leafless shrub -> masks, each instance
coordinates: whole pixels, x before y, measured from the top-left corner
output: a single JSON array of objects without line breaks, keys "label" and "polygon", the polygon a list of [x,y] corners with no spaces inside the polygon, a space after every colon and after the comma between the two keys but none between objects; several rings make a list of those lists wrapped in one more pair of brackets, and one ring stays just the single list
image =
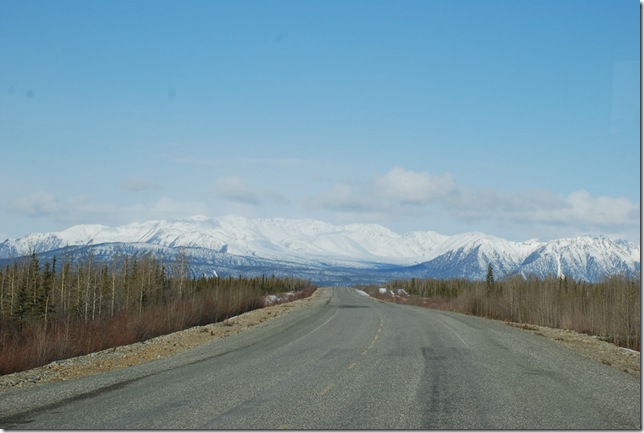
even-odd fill
[{"label": "leafless shrub", "polygon": [[[599,336],[612,343],[638,351],[641,347],[641,333],[640,308],[641,300],[640,281],[628,279],[622,276],[614,276],[597,283],[591,283],[564,278],[553,277],[543,279],[514,277],[492,283],[483,281],[416,279],[392,281],[385,286],[390,290],[403,288],[410,294],[406,303],[513,322],[560,328]],[[362,288],[376,298],[391,300],[391,296],[382,294],[373,286]]]}]

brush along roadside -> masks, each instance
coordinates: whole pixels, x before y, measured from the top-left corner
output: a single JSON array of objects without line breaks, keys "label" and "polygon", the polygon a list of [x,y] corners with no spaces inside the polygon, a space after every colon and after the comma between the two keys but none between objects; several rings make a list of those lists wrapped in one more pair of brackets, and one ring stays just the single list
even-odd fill
[{"label": "brush along roadside", "polygon": [[248,312],[238,316],[230,318],[218,323],[195,327],[153,338],[143,342],[112,348],[82,356],[52,362],[41,367],[15,373],[0,376],[0,392],[17,387],[21,388],[46,383],[55,382],[83,377],[141,364],[177,354],[197,347],[244,331],[252,327],[305,306],[321,296],[321,291],[317,290],[307,297],[294,300],[291,294],[264,299],[266,307]]},{"label": "brush along roadside", "polygon": [[[569,330],[536,325],[503,321],[503,323],[525,330],[554,341],[570,349],[583,356],[590,358],[627,373],[640,379],[640,352],[618,346],[603,340],[598,336],[594,336]],[[376,290],[372,290],[370,295],[384,301],[400,304],[407,304],[442,310],[451,311],[450,305],[447,301],[428,298],[412,297],[407,294],[404,289],[393,290],[385,288],[380,288]],[[370,294],[361,290],[366,295]]]}]

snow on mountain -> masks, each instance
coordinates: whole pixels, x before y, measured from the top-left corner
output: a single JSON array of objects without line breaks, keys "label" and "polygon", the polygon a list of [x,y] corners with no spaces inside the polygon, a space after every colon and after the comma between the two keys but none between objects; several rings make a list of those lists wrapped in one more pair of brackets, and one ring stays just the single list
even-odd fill
[{"label": "snow on mountain", "polygon": [[487,273],[488,265],[492,263],[494,272],[498,276],[510,274],[520,266],[521,262],[535,250],[541,247],[544,243],[532,242],[517,243],[481,233],[473,232],[452,236],[439,245],[433,258],[428,261],[413,267],[410,270],[424,276],[436,278],[452,278],[485,279]]},{"label": "snow on mountain", "polygon": [[542,277],[548,275],[565,276],[571,278],[595,281],[608,274],[619,274],[632,277],[640,275],[640,247],[625,241],[615,241],[600,235],[589,235],[575,238],[559,239],[545,244],[536,250],[523,261],[517,272],[524,276],[531,275]]},{"label": "snow on mountain", "polygon": [[353,270],[369,278],[379,275],[383,280],[391,276],[484,279],[488,264],[492,264],[496,277],[517,274],[528,276],[565,275],[572,278],[594,281],[604,276],[617,273],[635,276],[640,273],[640,247],[629,242],[612,240],[602,236],[585,236],[548,242],[514,242],[477,232],[448,236],[432,232],[412,232],[401,235],[377,224],[334,225],[311,219],[260,218],[256,219],[228,216],[217,219],[197,215],[188,219],[140,222],[116,227],[97,225],[78,225],[59,232],[47,233],[34,233],[18,239],[8,239],[0,244],[0,259],[11,259],[36,252],[50,255],[59,250],[75,256],[91,248],[93,254],[107,257],[116,251],[141,254],[147,251],[161,256],[172,257],[179,251],[187,252],[192,264],[198,264],[205,273],[211,274],[213,269],[226,272],[246,271],[282,273],[293,272],[315,276],[324,275],[330,278],[342,274],[347,282]]}]

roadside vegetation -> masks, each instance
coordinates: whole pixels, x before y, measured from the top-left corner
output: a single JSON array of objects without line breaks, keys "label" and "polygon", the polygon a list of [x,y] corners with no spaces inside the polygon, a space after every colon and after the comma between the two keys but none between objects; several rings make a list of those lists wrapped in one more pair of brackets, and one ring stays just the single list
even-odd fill
[{"label": "roadside vegetation", "polygon": [[518,276],[496,281],[490,266],[486,281],[416,279],[391,281],[385,285],[359,287],[371,295],[380,299],[479,316],[522,324],[537,325],[570,330],[597,336],[604,340],[629,349],[641,351],[641,333],[640,308],[641,298],[640,281],[615,275],[595,284],[566,278],[523,278]]},{"label": "roadside vegetation", "polygon": [[228,318],[264,306],[267,295],[289,293],[288,300],[310,296],[316,288],[309,281],[290,277],[209,277],[191,278],[187,276],[185,262],[172,263],[170,268],[160,261],[150,257],[134,259],[126,256],[116,257],[108,264],[99,264],[90,256],[77,263],[68,262],[58,263],[55,258],[42,264],[34,254],[27,259],[16,261],[0,270],[0,374],[6,374],[47,364],[52,361],[86,354],[122,345],[138,342],[191,327],[222,321]]}]

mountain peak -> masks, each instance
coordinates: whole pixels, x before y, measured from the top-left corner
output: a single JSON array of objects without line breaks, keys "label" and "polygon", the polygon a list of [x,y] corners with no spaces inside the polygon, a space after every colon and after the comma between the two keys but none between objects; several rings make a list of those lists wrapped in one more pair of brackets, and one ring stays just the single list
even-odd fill
[{"label": "mountain peak", "polygon": [[107,255],[111,245],[136,246],[137,251],[146,249],[172,255],[182,248],[190,248],[198,262],[219,272],[224,263],[245,263],[244,267],[249,273],[256,269],[249,263],[262,263],[271,272],[280,267],[295,266],[299,272],[312,272],[316,275],[330,275],[342,268],[349,274],[368,269],[389,269],[389,277],[484,278],[488,264],[492,263],[499,277],[515,273],[543,276],[564,274],[570,277],[592,281],[613,273],[639,274],[640,260],[640,247],[625,241],[615,241],[601,235],[589,235],[543,242],[514,242],[480,232],[469,232],[451,236],[419,231],[399,234],[379,224],[359,224],[335,225],[311,219],[265,218],[254,219],[232,215],[215,219],[207,216],[197,215],[185,219],[138,222],[116,227],[97,225],[77,225],[60,232],[34,234],[0,243],[0,260],[27,255],[34,251],[44,254],[61,248],[96,248],[101,245]]}]

